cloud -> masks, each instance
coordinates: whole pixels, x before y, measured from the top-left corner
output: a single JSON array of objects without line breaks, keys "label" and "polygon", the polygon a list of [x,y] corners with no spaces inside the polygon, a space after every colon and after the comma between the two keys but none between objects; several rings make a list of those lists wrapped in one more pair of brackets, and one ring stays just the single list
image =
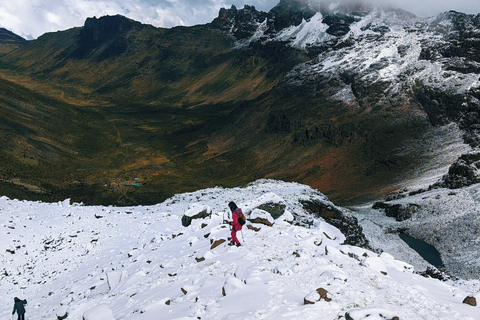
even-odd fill
[{"label": "cloud", "polygon": [[[232,4],[241,9],[246,4],[255,6],[257,10],[268,11],[280,1],[277,0],[129,0],[11,0],[0,3],[0,26],[5,28],[27,39],[36,38],[46,32],[62,30],[83,25],[86,18],[96,16],[113,15],[120,14],[143,23],[151,24],[158,27],[171,27],[179,25],[192,25],[208,23],[216,17],[220,8],[225,7],[229,8]],[[421,16],[432,16],[444,11],[453,10],[468,13],[480,13],[480,6],[476,0],[368,0],[376,3],[387,4],[407,10]]]}]

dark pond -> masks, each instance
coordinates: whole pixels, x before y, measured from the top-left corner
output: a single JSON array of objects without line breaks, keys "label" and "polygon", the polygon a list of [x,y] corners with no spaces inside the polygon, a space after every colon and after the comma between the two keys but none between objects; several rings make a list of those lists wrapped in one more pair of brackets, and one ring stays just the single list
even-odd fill
[{"label": "dark pond", "polygon": [[443,268],[443,263],[441,259],[440,253],[432,246],[422,241],[420,241],[402,232],[399,234],[400,238],[404,241],[413,249],[418,253],[428,262],[434,266],[438,268]]}]

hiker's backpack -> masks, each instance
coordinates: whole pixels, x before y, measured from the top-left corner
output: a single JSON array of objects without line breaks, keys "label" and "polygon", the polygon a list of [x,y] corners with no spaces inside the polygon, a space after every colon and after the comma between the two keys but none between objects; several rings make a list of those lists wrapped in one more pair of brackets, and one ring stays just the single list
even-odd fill
[{"label": "hiker's backpack", "polygon": [[238,222],[241,226],[245,225],[246,221],[245,215],[241,212],[237,212],[238,216]]}]

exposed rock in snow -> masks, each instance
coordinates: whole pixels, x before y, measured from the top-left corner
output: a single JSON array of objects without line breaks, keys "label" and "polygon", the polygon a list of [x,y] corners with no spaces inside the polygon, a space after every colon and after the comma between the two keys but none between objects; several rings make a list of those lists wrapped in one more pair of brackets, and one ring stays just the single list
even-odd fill
[{"label": "exposed rock in snow", "polygon": [[274,220],[272,216],[266,211],[258,209],[254,209],[250,214],[248,220],[253,223],[257,223],[262,224],[269,226],[271,226],[274,224]]},{"label": "exposed rock in snow", "polygon": [[[67,208],[59,204],[21,201],[0,198],[0,246],[14,246],[16,255],[0,251],[0,299],[7,302],[15,296],[26,297],[35,307],[27,312],[37,319],[50,319],[55,316],[70,319],[114,319],[145,320],[172,319],[271,319],[285,317],[293,319],[346,319],[346,311],[352,319],[370,319],[374,316],[397,316],[401,319],[418,320],[427,318],[472,320],[478,317],[478,309],[461,302],[480,290],[479,280],[460,281],[426,278],[414,273],[407,264],[398,260],[399,251],[378,254],[368,249],[345,244],[345,234],[319,217],[310,217],[310,225],[300,223],[310,216],[299,200],[321,199],[326,206],[334,206],[319,192],[303,185],[266,180],[260,180],[245,187],[229,189],[216,188],[178,195],[158,205],[145,207],[92,207],[73,205]],[[211,250],[212,242],[228,239],[230,232],[222,217],[228,212],[227,202],[232,198],[241,206],[271,191],[284,200],[286,208],[297,219],[297,226],[278,221],[270,227],[263,227],[257,232],[244,227],[242,247],[229,247],[224,241]],[[192,220],[188,227],[183,227],[181,221],[184,214],[196,202],[213,208],[211,217]],[[55,250],[44,250],[44,239],[63,239],[62,245]],[[2,318],[10,317],[9,310],[3,308],[0,312]],[[17,228],[9,229],[10,221],[15,221]],[[101,213],[105,218],[96,220],[95,213]],[[306,297],[316,303],[304,305]]]}]

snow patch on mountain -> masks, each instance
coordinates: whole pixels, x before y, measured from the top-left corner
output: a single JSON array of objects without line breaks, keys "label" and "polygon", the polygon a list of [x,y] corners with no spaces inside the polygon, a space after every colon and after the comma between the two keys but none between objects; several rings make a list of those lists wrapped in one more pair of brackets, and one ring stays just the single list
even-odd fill
[{"label": "snow patch on mountain", "polygon": [[[0,198],[1,253],[0,297],[5,303],[17,296],[28,300],[27,317],[38,319],[143,319],[276,319],[280,318],[325,319],[370,319],[367,315],[392,316],[411,320],[431,318],[472,320],[478,318],[478,308],[462,303],[466,296],[476,294],[480,287],[478,281],[444,282],[415,274],[411,265],[396,259],[399,252],[378,254],[366,249],[343,244],[345,237],[339,230],[321,219],[310,216],[302,207],[299,200],[315,200],[327,206],[335,207],[325,196],[308,186],[262,179],[247,186],[229,189],[215,188],[177,195],[158,205],[131,207],[89,207],[70,202],[46,203],[22,201]],[[233,200],[241,207],[270,200],[280,201],[299,222],[310,217],[311,227],[289,224],[279,217],[272,226],[251,223],[239,236],[243,244],[240,248],[225,245],[230,232],[224,221],[228,216],[227,203]],[[201,207],[211,207],[211,216],[193,220],[189,227],[182,227],[181,216]],[[0,312],[2,318],[10,317],[10,309],[3,308]]]},{"label": "snow patch on mountain", "polygon": [[332,38],[326,31],[329,27],[323,21],[323,17],[321,13],[317,12],[314,16],[307,21],[304,18],[300,25],[296,26],[291,26],[280,31],[275,38],[276,41],[289,41],[291,46],[299,49],[304,50],[309,46],[316,45],[320,44]]}]

